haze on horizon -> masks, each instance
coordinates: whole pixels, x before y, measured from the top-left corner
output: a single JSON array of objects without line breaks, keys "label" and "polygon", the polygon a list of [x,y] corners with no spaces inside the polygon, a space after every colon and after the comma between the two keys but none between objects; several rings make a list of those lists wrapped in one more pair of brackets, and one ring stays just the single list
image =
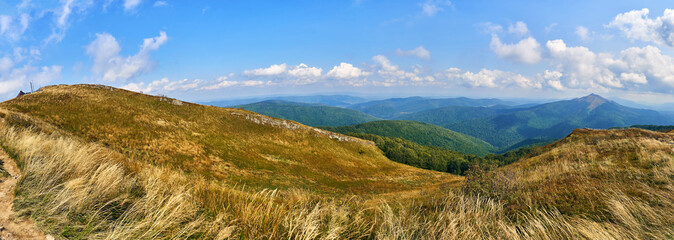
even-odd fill
[{"label": "haze on horizon", "polygon": [[674,102],[674,13],[667,1],[593,1],[549,2],[527,1],[463,1],[429,0],[391,2],[370,0],[338,1],[301,1],[291,4],[275,1],[200,1],[142,0],[64,0],[60,1],[2,0],[0,4],[0,100],[11,99],[20,90],[29,90],[30,81],[38,86],[85,83],[103,84],[151,94],[160,94],[191,101],[200,101],[278,95],[309,95],[329,93],[347,93],[372,96],[451,96],[502,98],[567,99],[592,93],[647,104]]}]

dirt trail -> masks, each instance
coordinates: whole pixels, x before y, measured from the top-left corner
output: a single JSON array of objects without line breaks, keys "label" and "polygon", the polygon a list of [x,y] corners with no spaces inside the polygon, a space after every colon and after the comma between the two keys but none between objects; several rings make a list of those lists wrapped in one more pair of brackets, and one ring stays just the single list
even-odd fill
[{"label": "dirt trail", "polygon": [[1,179],[0,186],[0,239],[3,240],[23,239],[30,240],[53,240],[54,238],[48,235],[45,236],[42,232],[38,230],[30,219],[18,218],[13,209],[14,189],[21,176],[21,174],[15,162],[0,148],[0,161],[2,161],[4,170],[8,172],[10,176]]}]

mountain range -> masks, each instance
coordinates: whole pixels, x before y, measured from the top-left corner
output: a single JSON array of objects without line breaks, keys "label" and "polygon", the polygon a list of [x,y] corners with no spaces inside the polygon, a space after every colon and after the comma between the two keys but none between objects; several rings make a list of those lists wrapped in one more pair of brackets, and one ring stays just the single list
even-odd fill
[{"label": "mountain range", "polygon": [[[447,98],[439,99],[417,97],[385,99],[354,104],[347,107],[349,111],[343,108],[284,102],[264,102],[241,106],[247,109],[260,113],[296,121],[313,126],[324,126],[337,127],[358,124],[380,119],[397,120],[409,120],[436,125],[457,132],[452,134],[456,139],[444,140],[420,142],[415,140],[421,139],[427,129],[421,130],[414,134],[393,134],[391,124],[401,128],[410,129],[402,126],[411,123],[397,122],[371,124],[388,130],[380,130],[367,124],[356,126],[333,129],[335,131],[346,132],[342,129],[360,130],[356,133],[380,134],[387,133],[381,136],[400,137],[424,145],[446,147],[451,150],[476,154],[484,154],[486,149],[490,152],[503,152],[525,146],[540,144],[564,137],[576,128],[594,128],[601,129],[634,125],[665,125],[673,123],[672,116],[652,110],[627,107],[593,94],[584,97],[541,104],[533,104],[519,105],[515,102],[496,99]],[[447,144],[441,142],[462,142],[467,138],[455,134],[462,133],[490,143],[491,147],[475,147],[468,144]]]}]

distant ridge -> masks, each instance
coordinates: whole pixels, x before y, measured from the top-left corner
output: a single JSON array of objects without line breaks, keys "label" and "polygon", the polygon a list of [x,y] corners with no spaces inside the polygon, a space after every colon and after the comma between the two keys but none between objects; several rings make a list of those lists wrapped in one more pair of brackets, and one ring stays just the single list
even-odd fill
[{"label": "distant ridge", "polygon": [[266,115],[279,118],[296,121],[309,126],[343,126],[379,120],[380,119],[364,113],[351,109],[328,106],[320,104],[304,103],[293,102],[277,100],[268,100],[260,102],[236,106],[235,107],[244,109]]},{"label": "distant ridge", "polygon": [[656,111],[626,107],[595,94],[578,98],[548,103],[522,109],[516,109],[510,112],[489,117],[467,120],[445,126],[455,131],[470,135],[486,141],[498,148],[506,149],[519,142],[529,139],[537,139],[543,141],[550,139],[556,139],[564,137],[576,128],[587,128],[604,129],[614,127],[624,127],[632,125],[664,125],[671,124],[672,120]]}]

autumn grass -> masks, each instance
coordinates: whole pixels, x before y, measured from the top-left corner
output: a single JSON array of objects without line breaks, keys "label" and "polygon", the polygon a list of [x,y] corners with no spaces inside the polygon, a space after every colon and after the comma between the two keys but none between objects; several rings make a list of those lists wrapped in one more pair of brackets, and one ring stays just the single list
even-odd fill
[{"label": "autumn grass", "polygon": [[[15,209],[20,213],[33,218],[40,228],[53,235],[70,239],[666,239],[674,237],[674,138],[672,134],[629,129],[605,131],[579,130],[559,142],[548,146],[539,154],[503,168],[481,171],[477,167],[460,188],[433,183],[459,178],[401,166],[385,159],[373,146],[344,142],[318,137],[310,131],[290,131],[255,124],[230,113],[247,111],[209,109],[210,117],[244,127],[220,123],[221,136],[203,139],[198,135],[214,129],[197,126],[211,122],[186,114],[183,119],[169,117],[190,104],[165,106],[168,102],[142,96],[130,100],[123,96],[116,100],[154,105],[171,114],[145,113],[137,121],[121,122],[119,127],[111,130],[89,124],[105,123],[105,116],[93,116],[95,111],[71,109],[76,113],[57,113],[74,98],[85,98],[82,108],[99,108],[99,103],[86,103],[103,91],[115,93],[116,89],[79,86],[76,93],[65,87],[51,89],[56,93],[35,97],[47,106],[29,101],[2,103],[23,113],[0,108],[0,145],[17,163],[23,173],[16,190]],[[143,134],[157,134],[159,141],[123,133],[137,128]],[[187,144],[185,148],[171,149],[164,137]],[[143,116],[161,116],[164,123],[145,124]],[[249,157],[250,165],[244,165],[225,157]],[[335,173],[356,168],[366,168],[360,171]],[[212,148],[221,144],[233,144],[227,148]],[[75,121],[75,114],[81,114],[82,123]],[[302,175],[284,176],[307,170]],[[110,128],[117,122],[107,119]],[[234,181],[222,173],[243,181]],[[45,99],[59,103],[50,105]],[[240,136],[243,140],[227,139]],[[359,188],[356,184],[370,184]],[[57,94],[60,90],[70,94]],[[124,96],[129,92],[116,92]]]},{"label": "autumn grass", "polygon": [[6,120],[14,127],[38,127],[42,130],[54,127],[51,131],[87,142],[96,142],[129,158],[154,165],[167,167],[206,177],[232,185],[237,184],[260,190],[267,188],[289,189],[294,188],[305,188],[328,195],[381,193],[409,190],[444,182],[454,182],[462,178],[453,175],[423,170],[389,161],[376,146],[352,137],[350,141],[336,140],[309,127],[290,121],[267,117],[243,110],[222,108],[187,103],[175,104],[163,97],[157,97],[99,85],[47,86],[40,91],[1,103],[0,107],[8,110]]},{"label": "autumn grass", "polygon": [[17,189],[16,206],[21,213],[33,217],[44,230],[62,237],[72,239],[226,239],[234,238],[253,239],[613,239],[672,238],[671,202],[671,185],[666,186],[669,190],[650,197],[661,202],[660,208],[642,199],[617,191],[606,191],[601,197],[607,200],[605,215],[610,221],[597,220],[590,216],[564,214],[555,209],[550,210],[542,208],[511,214],[506,202],[450,190],[444,192],[442,197],[422,200],[413,204],[380,200],[374,205],[359,197],[327,198],[301,189],[252,191],[223,186],[214,181],[170,169],[132,161],[99,145],[82,143],[66,137],[13,128],[0,123],[0,142],[21,164],[24,175]]}]

